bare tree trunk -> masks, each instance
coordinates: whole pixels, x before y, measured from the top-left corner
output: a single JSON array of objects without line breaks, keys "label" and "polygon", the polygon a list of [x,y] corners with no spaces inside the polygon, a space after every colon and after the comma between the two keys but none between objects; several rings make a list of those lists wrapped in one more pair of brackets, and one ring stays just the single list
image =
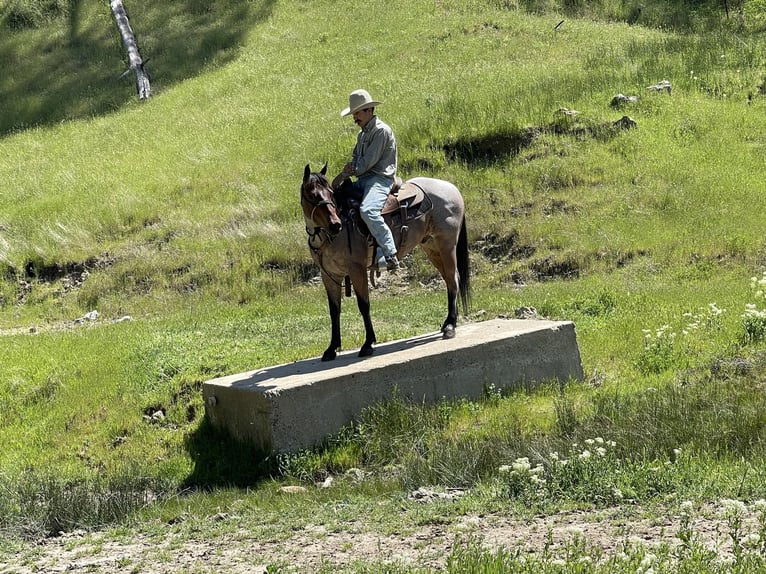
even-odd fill
[{"label": "bare tree trunk", "polygon": [[137,90],[139,99],[149,99],[151,92],[149,78],[144,66],[144,62],[140,55],[135,37],[129,22],[126,11],[121,0],[110,0],[111,9],[121,36],[123,45],[127,52],[129,60],[129,70],[135,71],[137,84]]}]

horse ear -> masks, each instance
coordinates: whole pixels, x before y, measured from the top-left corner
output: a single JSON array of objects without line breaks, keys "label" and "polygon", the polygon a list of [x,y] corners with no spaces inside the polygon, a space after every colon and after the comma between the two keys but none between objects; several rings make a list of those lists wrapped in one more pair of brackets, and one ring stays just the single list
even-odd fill
[{"label": "horse ear", "polygon": [[306,164],[304,171],[303,181],[304,183],[308,181],[311,172],[310,168],[310,164]]},{"label": "horse ear", "polygon": [[320,172],[321,175],[326,175],[327,171],[327,164],[326,162]]}]

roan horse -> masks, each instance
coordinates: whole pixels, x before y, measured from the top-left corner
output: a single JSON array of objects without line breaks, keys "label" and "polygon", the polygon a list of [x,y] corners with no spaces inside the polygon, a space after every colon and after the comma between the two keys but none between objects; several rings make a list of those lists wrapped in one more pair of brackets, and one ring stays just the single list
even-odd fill
[{"label": "roan horse", "polygon": [[[359,216],[354,214],[355,205],[341,190],[333,191],[326,177],[327,164],[317,173],[311,173],[310,165],[306,165],[301,188],[301,205],[308,235],[308,245],[314,261],[321,270],[321,278],[327,293],[331,322],[331,342],[322,357],[323,361],[334,360],[341,345],[341,331],[340,322],[342,290],[345,280],[346,294],[350,296],[349,280],[354,290],[365,327],[365,340],[359,352],[360,357],[371,356],[376,339],[370,315],[368,268],[373,258],[373,243]],[[438,179],[419,177],[407,181],[402,188],[420,193],[408,207],[403,201],[392,216],[385,216],[392,229],[400,260],[419,245],[444,279],[447,287],[448,314],[441,328],[444,338],[454,338],[458,315],[457,300],[459,294],[464,313],[468,312],[470,293],[469,262],[464,201],[458,189],[451,183]],[[374,281],[372,271],[369,278]]]}]

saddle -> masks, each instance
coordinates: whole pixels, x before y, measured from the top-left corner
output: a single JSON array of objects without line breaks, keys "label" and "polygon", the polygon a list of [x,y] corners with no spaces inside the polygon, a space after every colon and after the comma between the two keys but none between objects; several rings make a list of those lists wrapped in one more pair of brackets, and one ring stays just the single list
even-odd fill
[{"label": "saddle", "polygon": [[385,219],[387,215],[399,212],[403,209],[403,213],[402,222],[407,221],[407,209],[416,206],[421,205],[425,198],[425,194],[422,188],[416,184],[410,181],[404,182],[396,176],[394,184],[386,202],[381,212]]},{"label": "saddle", "polygon": [[[406,222],[427,213],[432,207],[431,201],[420,186],[411,181],[404,182],[397,176],[381,213],[385,222],[392,231],[398,246],[405,239],[400,235],[407,232]],[[366,235],[370,235],[366,225],[359,215],[359,206],[362,200],[361,190],[347,179],[335,193],[336,198],[342,213],[353,219],[353,223]],[[397,238],[397,228],[401,228],[399,236]],[[399,220],[395,220],[398,214]]]}]

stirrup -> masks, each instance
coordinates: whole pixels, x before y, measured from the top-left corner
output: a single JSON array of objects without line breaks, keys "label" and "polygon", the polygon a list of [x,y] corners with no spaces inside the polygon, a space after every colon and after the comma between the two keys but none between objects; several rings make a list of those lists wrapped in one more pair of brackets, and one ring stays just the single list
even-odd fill
[{"label": "stirrup", "polygon": [[391,256],[384,259],[386,266],[388,272],[395,272],[399,270],[400,264],[395,254]]},{"label": "stirrup", "polygon": [[377,258],[367,269],[371,271],[379,272],[384,269],[390,272],[395,272],[399,270],[400,264],[395,254],[393,256],[386,257],[381,254]]},{"label": "stirrup", "polygon": [[386,269],[387,265],[387,260],[383,255],[379,255],[373,262],[372,264],[368,266],[368,270],[377,272],[379,273],[382,269]]}]

